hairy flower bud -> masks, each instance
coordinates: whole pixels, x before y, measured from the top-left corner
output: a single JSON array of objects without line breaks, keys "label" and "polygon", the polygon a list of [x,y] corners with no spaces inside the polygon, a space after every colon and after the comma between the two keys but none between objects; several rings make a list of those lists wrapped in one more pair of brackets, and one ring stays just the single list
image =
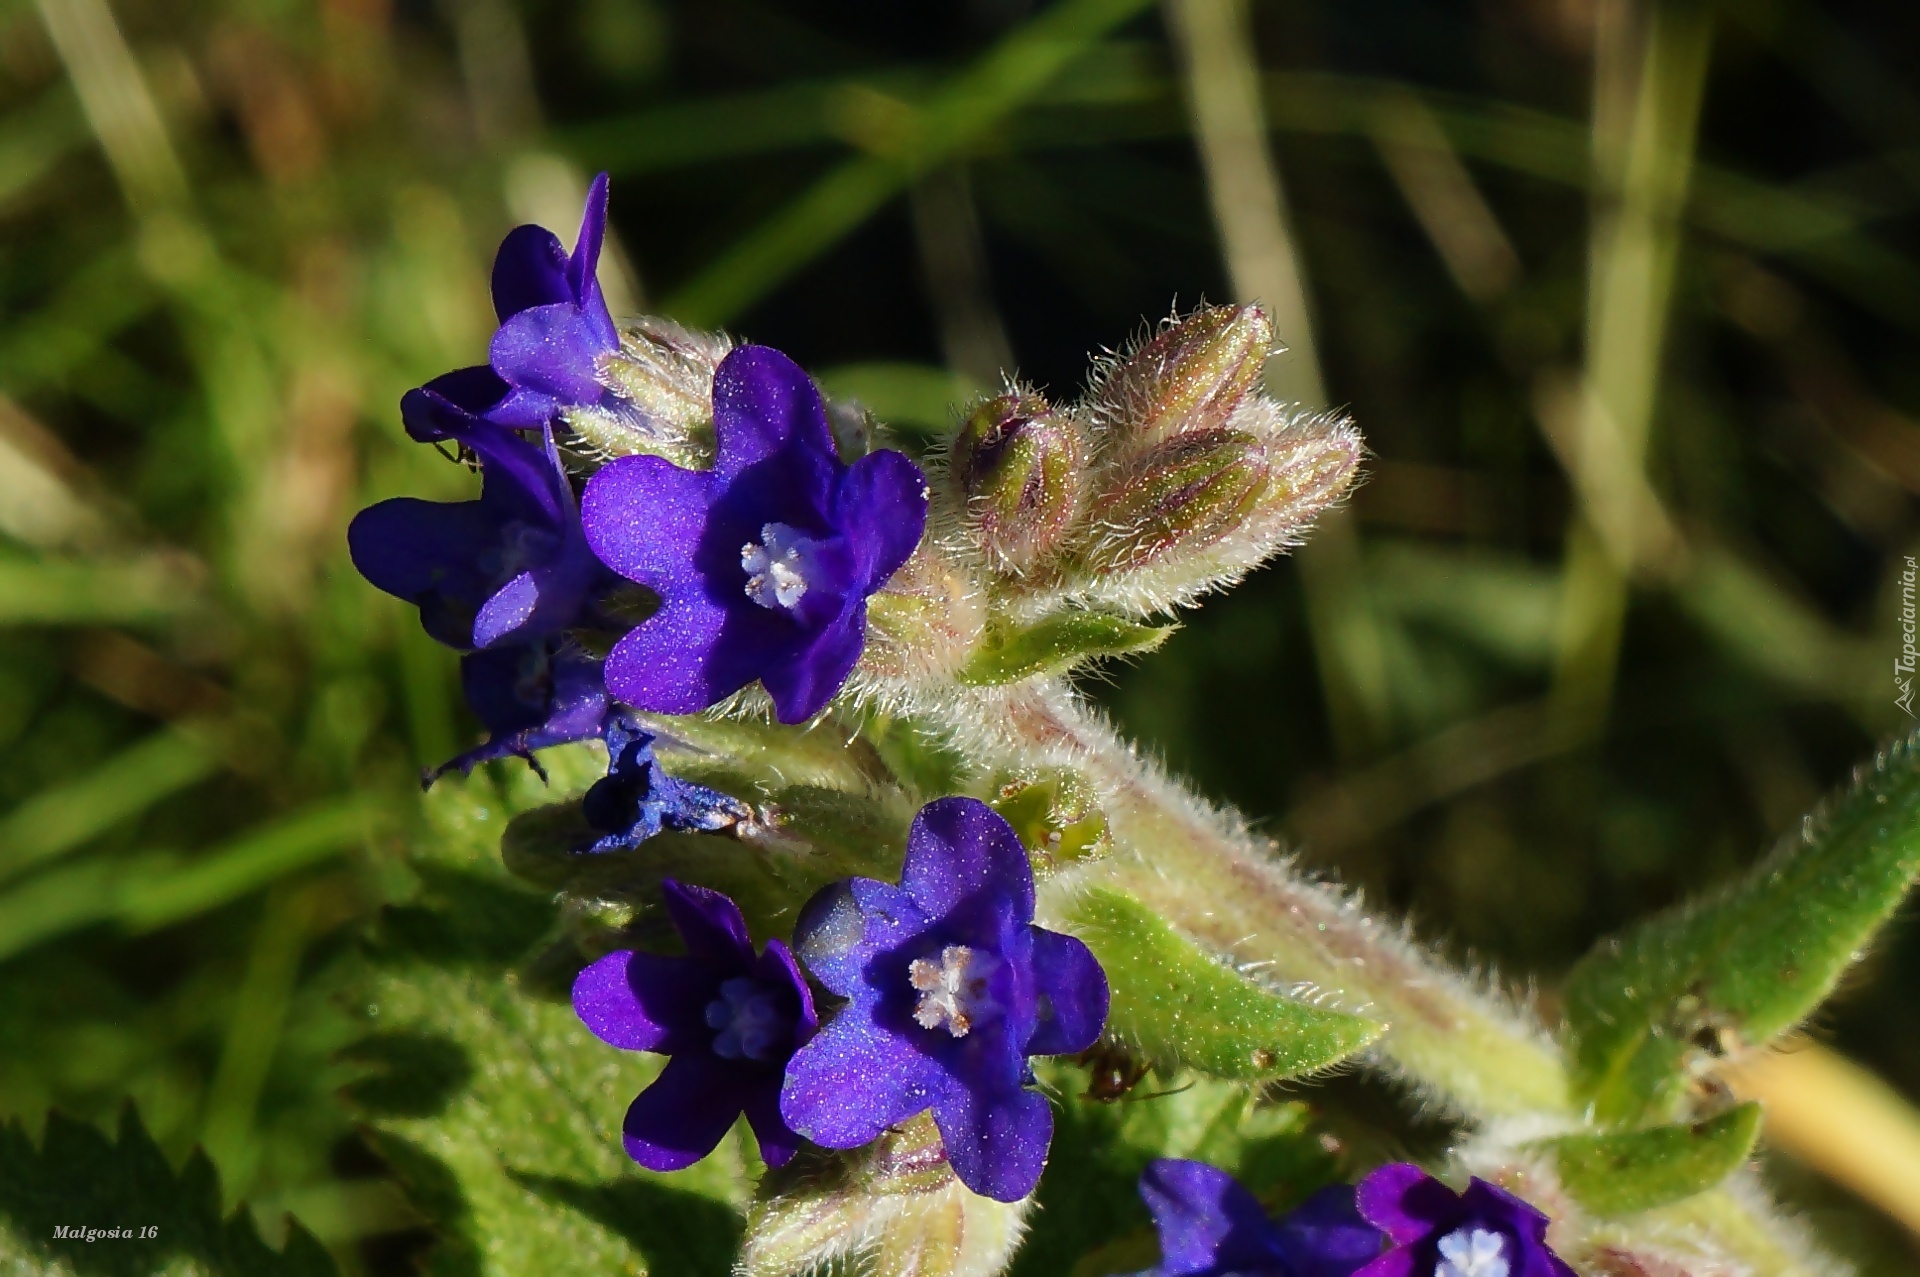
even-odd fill
[{"label": "hairy flower bud", "polygon": [[988,401],[975,410],[953,443],[950,469],[967,522],[993,566],[1014,574],[1025,574],[1052,553],[1066,538],[1083,507],[1083,478],[1087,449],[1079,429],[1063,414],[1055,413],[1040,396],[1017,391]]},{"label": "hairy flower bud", "polygon": [[1221,427],[1257,384],[1273,341],[1271,322],[1260,306],[1206,307],[1171,323],[1117,363],[1096,390],[1092,407],[1112,433],[1114,445],[1126,453],[1152,446],[1178,434]]},{"label": "hairy flower bud", "polygon": [[1216,543],[1236,530],[1257,508],[1269,482],[1268,457],[1262,439],[1237,430],[1211,429],[1176,435],[1109,474],[1092,512],[1099,533],[1086,559],[1095,572],[1128,571],[1146,566],[1175,550],[1194,551]]},{"label": "hairy flower bud", "polygon": [[596,373],[613,393],[615,404],[575,405],[564,410],[563,419],[570,430],[604,458],[651,453],[688,468],[705,468],[713,462],[712,398],[714,372],[731,347],[724,337],[688,331],[666,320],[648,317],[622,329],[618,349],[602,356]]}]

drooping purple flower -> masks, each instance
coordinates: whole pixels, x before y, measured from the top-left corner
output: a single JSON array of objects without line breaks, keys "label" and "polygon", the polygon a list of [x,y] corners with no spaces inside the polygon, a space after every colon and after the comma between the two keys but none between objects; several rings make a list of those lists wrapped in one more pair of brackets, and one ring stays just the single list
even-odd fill
[{"label": "drooping purple flower", "polygon": [[663,884],[667,910],[687,949],[684,957],[621,950],[607,955],[582,970],[573,987],[574,1008],[589,1030],[612,1046],[670,1056],[658,1078],[635,1098],[624,1119],[626,1152],[640,1165],[658,1171],[683,1169],[710,1153],[744,1111],[768,1166],[782,1166],[797,1149],[798,1139],[781,1115],[779,1099],[783,1069],[795,1050],[815,1032],[818,1022],[808,987],[787,947],[776,938],[757,957],[738,906],[722,893],[667,880]]},{"label": "drooping purple flower", "polygon": [[1141,1176],[1139,1191],[1155,1221],[1162,1249],[1162,1263],[1139,1277],[1349,1277],[1380,1255],[1384,1239],[1380,1231],[1362,1219],[1355,1205],[1355,1189],[1342,1184],[1322,1189],[1280,1220],[1271,1220],[1251,1193],[1225,1172],[1202,1162],[1180,1159],[1158,1159]]},{"label": "drooping purple flower", "polygon": [[[610,624],[598,609],[607,592],[622,583],[593,556],[581,529],[573,488],[550,437],[539,448],[499,424],[481,418],[432,388],[410,391],[401,404],[409,435],[422,442],[453,442],[478,459],[483,476],[478,500],[448,503],[404,497],[386,500],[360,512],[348,529],[349,550],[356,567],[374,586],[417,605],[426,632],[451,647],[476,650],[463,661],[462,681],[469,703],[491,734],[487,744],[440,767],[468,771],[475,763],[600,734],[606,703],[599,662],[573,650],[562,635],[573,626]],[[440,380],[460,392],[458,372]]]},{"label": "drooping purple flower", "polygon": [[757,679],[767,688],[781,722],[803,722],[824,707],[848,677],[864,647],[866,600],[910,557],[924,530],[928,489],[919,467],[898,451],[875,451],[847,467],[839,462],[819,394],[807,376],[786,356],[765,347],[743,346],[732,351],[718,367],[712,390],[717,459],[711,471],[684,470],[657,456],[622,457],[595,473],[584,494],[583,513],[589,543],[608,566],[660,595],[660,612],[630,631],[608,657],[607,684],[617,699],[652,713],[697,713]]},{"label": "drooping purple flower", "polygon": [[724,793],[670,776],[656,764],[652,747],[655,737],[626,714],[616,713],[608,720],[605,736],[609,757],[608,774],[588,789],[582,804],[586,820],[603,835],[585,850],[596,853],[636,847],[663,829],[713,831],[727,828],[753,817],[749,805]]},{"label": "drooping purple flower", "polygon": [[1526,1202],[1489,1182],[1474,1177],[1465,1191],[1457,1193],[1410,1163],[1395,1163],[1378,1168],[1359,1183],[1357,1200],[1360,1214],[1386,1233],[1393,1247],[1360,1270],[1356,1277],[1575,1277],[1574,1271],[1545,1244],[1548,1217]]},{"label": "drooping purple flower", "polygon": [[829,1148],[854,1148],[929,1108],[955,1175],[973,1192],[1003,1201],[1019,1200],[1034,1189],[1043,1168],[1053,1127],[1046,1099],[1029,1087],[1028,1055],[1075,1053],[1094,1044],[1106,1019],[1109,991],[1104,972],[1080,940],[1034,926],[1034,883],[1026,852],[1010,825],[987,805],[972,798],[944,798],[924,806],[912,823],[900,886],[858,877],[828,889],[809,903],[796,930],[796,947],[817,979],[850,1002],[789,1064],[780,1110],[794,1130]]},{"label": "drooping purple flower", "polygon": [[450,770],[466,774],[482,762],[518,756],[544,776],[535,752],[549,747],[603,735],[610,709],[602,678],[602,661],[589,656],[563,637],[470,653],[461,660],[461,683],[466,700],[489,733],[486,742],[428,771],[422,780],[428,785]]}]

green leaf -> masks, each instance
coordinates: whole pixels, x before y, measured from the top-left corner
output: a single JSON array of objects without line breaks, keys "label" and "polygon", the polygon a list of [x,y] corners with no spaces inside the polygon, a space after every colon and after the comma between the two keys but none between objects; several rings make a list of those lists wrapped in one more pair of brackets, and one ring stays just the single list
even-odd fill
[{"label": "green leaf", "polygon": [[1547,1142],[1556,1158],[1563,1185],[1586,1210],[1601,1217],[1629,1215],[1678,1202],[1715,1186],[1743,1164],[1758,1137],[1763,1116],[1759,1104],[1750,1102],[1698,1123],[1664,1125],[1627,1132],[1569,1136]]},{"label": "green leaf", "polygon": [[1114,615],[1088,611],[1074,611],[1046,619],[1029,628],[1017,630],[991,629],[958,676],[961,682],[977,686],[1007,684],[1040,674],[1062,671],[1086,659],[1146,652],[1157,648],[1176,628],[1144,626]]},{"label": "green leaf", "polygon": [[[171,1277],[333,1277],[337,1270],[325,1249],[297,1221],[292,1223],[285,1249],[276,1252],[261,1239],[247,1210],[223,1218],[218,1174],[205,1155],[196,1151],[176,1174],[129,1104],[122,1110],[117,1139],[57,1113],[50,1114],[38,1148],[18,1120],[0,1125],[0,1269],[10,1272],[89,1277],[139,1277],[164,1271]],[[57,1229],[130,1229],[135,1236],[71,1239],[57,1236]],[[136,1235],[146,1226],[157,1230],[151,1239]]]},{"label": "green leaf", "polygon": [[1316,1007],[1274,994],[1210,956],[1131,896],[1097,887],[1075,900],[1065,915],[1071,930],[1087,944],[1106,971],[1112,990],[1108,1035],[1140,1048],[1151,1061],[1162,1066],[1183,1065],[1219,1078],[1265,1080],[1289,1077],[1332,1065],[1362,1049],[1384,1031],[1381,1025],[1359,1017]]},{"label": "green leaf", "polygon": [[[551,788],[509,770],[498,789],[486,774],[442,780],[425,800],[431,835],[417,841],[413,866],[422,886],[413,900],[386,913],[379,930],[363,999],[376,1032],[345,1054],[368,1071],[347,1088],[347,1098],[373,1123],[375,1144],[438,1237],[424,1269],[437,1277],[515,1276],[553,1270],[558,1255],[571,1272],[685,1275],[727,1271],[737,1247],[745,1186],[757,1165],[748,1136],[739,1131],[695,1168],[664,1177],[636,1168],[621,1149],[620,1122],[629,1103],[657,1074],[662,1057],[614,1049],[591,1036],[564,999],[565,982],[586,959],[571,945],[551,893],[528,890],[507,875],[498,850],[502,830],[515,814],[582,790],[603,766],[591,749],[548,754]],[[559,960],[565,971],[533,970],[535,955],[543,968]]]},{"label": "green leaf", "polygon": [[1567,1025],[1576,1091],[1605,1123],[1628,1123],[1672,1115],[1681,1099],[1688,1068],[1733,1050],[1761,1046],[1800,1021],[1830,993],[1841,974],[1897,906],[1920,869],[1920,738],[1919,734],[1889,749],[1743,880],[1706,900],[1654,919],[1626,936],[1606,941],[1575,968],[1567,988]]}]

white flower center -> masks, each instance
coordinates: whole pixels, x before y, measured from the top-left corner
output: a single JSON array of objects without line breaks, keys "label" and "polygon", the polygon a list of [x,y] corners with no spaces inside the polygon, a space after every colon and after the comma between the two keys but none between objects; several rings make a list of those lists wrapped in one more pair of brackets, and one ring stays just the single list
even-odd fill
[{"label": "white flower center", "polygon": [[1498,1233],[1478,1228],[1467,1229],[1463,1228],[1445,1236],[1437,1243],[1443,1261],[1435,1268],[1434,1277],[1509,1277],[1509,1262],[1505,1254],[1505,1239]]},{"label": "white flower center", "polygon": [[745,588],[749,598],[763,607],[793,609],[806,594],[814,565],[817,542],[802,535],[793,527],[779,523],[768,523],[762,527],[762,542],[743,545],[740,563],[749,576]]},{"label": "white flower center", "polygon": [[708,1027],[718,1030],[712,1044],[715,1054],[728,1059],[769,1060],[791,1029],[778,1004],[777,993],[759,981],[748,977],[737,977],[723,982],[719,989],[720,997],[706,1006],[705,1019]]},{"label": "white flower center", "polygon": [[994,1006],[986,993],[988,977],[1000,962],[990,955],[977,954],[967,945],[949,945],[943,949],[937,962],[926,958],[913,960],[909,969],[910,983],[921,995],[914,1014],[915,1021],[927,1029],[945,1028],[954,1038],[964,1037]]}]

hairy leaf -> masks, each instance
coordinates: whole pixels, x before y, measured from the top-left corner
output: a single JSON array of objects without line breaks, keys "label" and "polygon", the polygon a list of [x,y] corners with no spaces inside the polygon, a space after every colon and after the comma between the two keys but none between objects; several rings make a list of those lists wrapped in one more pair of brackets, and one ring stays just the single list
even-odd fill
[{"label": "hairy leaf", "polygon": [[[218,1175],[208,1157],[197,1151],[176,1174],[130,1105],[122,1109],[117,1138],[112,1140],[92,1126],[52,1113],[38,1148],[18,1121],[0,1125],[0,1270],[72,1277],[139,1277],[163,1271],[181,1277],[332,1277],[337,1268],[318,1240],[294,1221],[285,1248],[276,1252],[261,1239],[247,1210],[223,1217]],[[87,1229],[128,1231],[126,1236],[86,1237]],[[156,1230],[153,1238],[139,1236],[146,1227]]]},{"label": "hairy leaf", "polygon": [[1107,1034],[1139,1049],[1156,1064],[1185,1066],[1219,1078],[1264,1080],[1288,1077],[1329,1066],[1359,1051],[1383,1032],[1383,1026],[1362,1018],[1316,1007],[1271,992],[1214,959],[1131,896],[1096,887],[1074,901],[1066,915],[1073,930],[1093,950],[1113,987]]},{"label": "hairy leaf", "polygon": [[601,766],[591,749],[549,753],[550,789],[511,771],[501,793],[486,775],[440,782],[426,801],[434,836],[421,841],[414,866],[422,885],[414,901],[388,912],[379,930],[366,997],[377,1032],[347,1054],[370,1071],[347,1092],[374,1125],[374,1141],[438,1236],[425,1271],[446,1277],[516,1276],[555,1269],[686,1277],[726,1271],[738,1241],[742,1183],[755,1159],[739,1133],[697,1167],[668,1177],[636,1169],[621,1149],[621,1121],[628,1103],[657,1073],[662,1058],[617,1050],[595,1039],[575,1017],[563,991],[585,957],[571,944],[552,897],[514,883],[500,862],[497,840],[512,814],[585,788]]},{"label": "hairy leaf", "polygon": [[978,686],[1006,684],[1044,673],[1059,672],[1088,659],[1145,652],[1158,647],[1175,628],[1146,626],[1111,614],[1074,610],[1019,630],[989,629],[982,643],[959,674],[960,682]]},{"label": "hairy leaf", "polygon": [[1760,1105],[1749,1102],[1697,1123],[1664,1125],[1633,1131],[1564,1137],[1550,1142],[1564,1187],[1587,1211],[1600,1216],[1624,1216],[1668,1205],[1709,1189],[1734,1172],[1747,1158],[1759,1134],[1762,1116]]},{"label": "hairy leaf", "polygon": [[1654,919],[1623,937],[1606,941],[1577,966],[1568,983],[1566,1015],[1576,1089],[1603,1121],[1622,1123],[1675,1112],[1690,1066],[1770,1041],[1813,1010],[1904,896],[1920,867],[1920,735],[1890,748],[1743,880],[1707,900]]}]

